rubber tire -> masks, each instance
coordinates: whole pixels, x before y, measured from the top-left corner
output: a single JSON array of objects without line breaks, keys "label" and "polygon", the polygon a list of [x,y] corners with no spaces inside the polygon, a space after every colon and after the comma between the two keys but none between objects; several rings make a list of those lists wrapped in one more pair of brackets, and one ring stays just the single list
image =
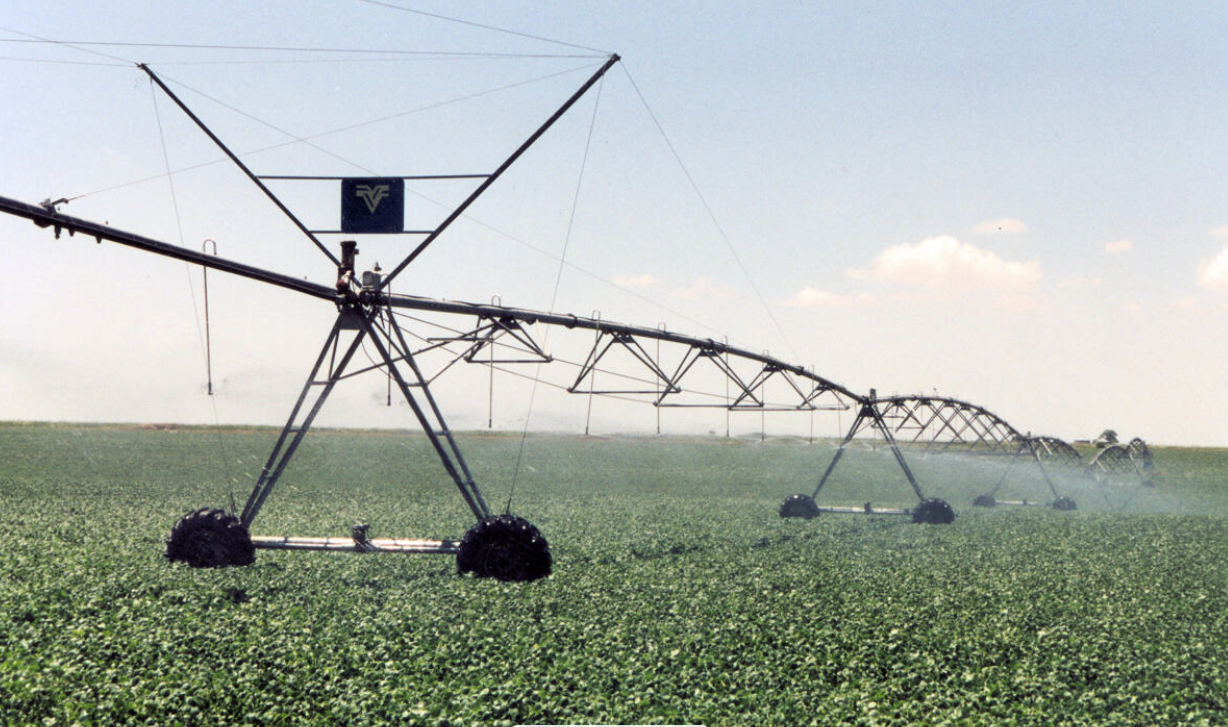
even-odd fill
[{"label": "rubber tire", "polygon": [[552,558],[547,541],[537,528],[522,518],[510,515],[496,515],[481,520],[464,535],[457,557],[457,566],[459,574],[472,573],[479,577],[491,577],[501,581],[528,582],[550,575],[552,571]]},{"label": "rubber tire", "polygon": [[1072,511],[1076,510],[1076,502],[1071,498],[1067,496],[1060,496],[1051,503],[1051,507],[1056,510],[1063,511]]},{"label": "rubber tire", "polygon": [[186,514],[175,523],[169,536],[166,540],[165,557],[173,562],[179,561],[195,568],[210,568],[251,565],[255,559],[255,549],[248,531],[236,517],[219,508],[202,508]]},{"label": "rubber tire", "polygon": [[912,511],[912,518],[914,523],[929,524],[948,524],[953,522],[956,514],[947,502],[938,498],[929,498],[921,501]]},{"label": "rubber tire", "polygon": [[986,494],[977,495],[972,504],[976,507],[996,507],[996,500],[992,495]]},{"label": "rubber tire", "polygon": [[810,519],[818,517],[821,513],[817,505],[811,496],[799,493],[790,496],[784,500],[779,509],[779,515],[783,518],[799,518]]}]

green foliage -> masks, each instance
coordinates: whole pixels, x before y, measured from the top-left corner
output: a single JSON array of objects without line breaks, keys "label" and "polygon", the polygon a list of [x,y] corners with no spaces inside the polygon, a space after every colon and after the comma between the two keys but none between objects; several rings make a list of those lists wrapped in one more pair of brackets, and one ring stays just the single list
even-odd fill
[{"label": "green foliage", "polygon": [[[905,518],[825,515],[812,521],[783,520],[775,513],[786,494],[811,490],[833,450],[825,443],[531,436],[513,502],[551,540],[556,575],[529,585],[457,577],[451,557],[260,552],[253,567],[199,572],[161,559],[162,542],[177,516],[201,506],[229,506],[230,478],[241,505],[276,432],[0,425],[0,725],[511,725],[521,723],[643,723],[727,725],[1063,725],[1222,724],[1228,708],[1228,528],[1228,453],[1212,450],[1155,450],[1161,472],[1156,489],[1103,488],[1066,477],[1058,484],[1080,502],[1075,513],[1035,508],[974,509],[967,504],[1001,477],[1002,463],[912,457],[928,496],[945,497],[960,514],[952,526],[919,526]],[[342,535],[354,521],[370,522],[372,536],[459,537],[472,521],[423,439],[402,434],[322,432],[311,436],[254,527],[259,534]],[[887,453],[856,448],[818,499],[821,503],[911,505],[915,499]],[[503,509],[519,439],[470,434],[460,441],[493,507]],[[1047,486],[1020,466],[1009,474],[999,496],[1045,499]]]}]

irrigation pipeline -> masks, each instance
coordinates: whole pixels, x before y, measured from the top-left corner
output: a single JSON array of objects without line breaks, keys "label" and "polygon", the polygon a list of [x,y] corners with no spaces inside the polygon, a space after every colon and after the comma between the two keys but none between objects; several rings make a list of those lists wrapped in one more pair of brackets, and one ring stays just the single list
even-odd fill
[{"label": "irrigation pipeline", "polygon": [[[721,404],[705,406],[734,410],[767,409],[767,403],[756,392],[770,377],[786,378],[798,398],[777,410],[811,411],[820,408],[815,401],[824,395],[835,400],[834,409],[873,407],[879,411],[883,424],[880,433],[892,437],[905,447],[920,447],[925,452],[970,451],[994,454],[1014,454],[1023,443],[1031,442],[1042,458],[1077,467],[1083,464],[1078,452],[1060,439],[1026,435],[986,408],[964,401],[938,396],[896,396],[881,398],[862,395],[817,374],[764,353],[739,348],[723,341],[697,338],[660,328],[636,326],[598,318],[531,310],[501,305],[450,301],[365,289],[359,295],[364,306],[476,317],[490,336],[537,323],[596,332],[597,341],[572,390],[580,390],[581,380],[597,371],[597,364],[603,351],[620,344],[632,351],[644,351],[639,340],[653,340],[686,346],[691,364],[705,357],[723,370],[736,388],[735,395]],[[0,212],[28,219],[40,227],[52,228],[58,238],[63,231],[117,243],[282,287],[335,303],[340,302],[337,289],[170,244],[57,212],[56,203],[48,201],[37,206],[0,196]],[[1120,473],[1144,473],[1150,464],[1150,453],[1140,439],[1127,445],[1117,445],[1097,460],[1097,469],[1108,475]],[[639,357],[650,378],[660,379],[653,391],[625,392],[652,395],[656,407],[689,406],[670,403],[669,396],[681,392],[680,380],[689,368],[667,373],[647,353]],[[722,363],[731,357],[757,363],[761,369],[751,381],[744,380]],[[477,331],[456,333],[451,340],[471,343],[478,340]],[[798,386],[799,381],[810,382],[810,388]]]},{"label": "irrigation pipeline", "polygon": [[61,214],[55,209],[58,202],[46,201],[39,206],[0,196],[0,212],[31,220],[39,227],[52,228],[57,238],[66,230],[70,235],[80,233],[99,242],[105,240],[203,266],[296,291],[317,298],[332,300],[337,295],[333,288],[237,262],[218,256],[213,256],[83,219]]},{"label": "irrigation pipeline", "polygon": [[[742,349],[710,339],[699,339],[660,329],[627,325],[594,318],[558,314],[503,306],[447,301],[397,294],[377,293],[376,305],[415,310],[478,316],[483,319],[552,325],[591,330],[608,334],[654,339],[693,346],[703,351],[722,355],[727,354],[761,363],[767,367],[813,381],[822,387],[855,402],[864,403],[866,398],[840,385],[811,373],[804,368],[783,362],[768,355]],[[313,297],[334,301],[337,296],[336,289],[224,258],[170,244],[94,222],[59,213],[52,202],[35,205],[0,196],[0,212],[29,219],[38,226],[53,229],[57,237],[64,231],[73,234],[80,233],[99,241],[106,240],[293,290]]]},{"label": "irrigation pipeline", "polygon": [[767,371],[786,372],[794,376],[812,381],[824,391],[829,391],[857,404],[868,403],[868,398],[807,370],[803,367],[790,364],[766,354],[759,353],[710,339],[700,339],[670,331],[613,322],[604,319],[552,313],[487,304],[477,304],[403,295],[383,296],[381,302],[391,307],[433,312],[473,316],[488,320],[511,321],[530,325],[538,323],[574,329],[588,330],[615,337],[643,338],[690,346],[699,350],[705,355],[728,355],[762,364]]}]

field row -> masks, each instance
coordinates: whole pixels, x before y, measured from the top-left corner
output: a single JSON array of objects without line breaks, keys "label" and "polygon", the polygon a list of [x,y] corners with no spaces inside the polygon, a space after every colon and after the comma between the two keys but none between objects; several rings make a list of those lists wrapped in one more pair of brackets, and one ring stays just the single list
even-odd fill
[{"label": "field row", "polygon": [[[262,552],[252,567],[202,572],[163,562],[160,545],[174,519],[189,509],[245,498],[274,432],[1,426],[0,439],[0,724],[348,724],[687,723],[713,725],[883,724],[1219,724],[1228,709],[1228,496],[1222,484],[1228,456],[1213,450],[1157,450],[1158,487],[1105,492],[1088,481],[1062,481],[1080,503],[1080,510],[971,508],[970,499],[1000,474],[1000,463],[914,457],[923,485],[955,504],[960,516],[951,526],[917,526],[903,518],[825,515],[813,521],[781,520],[775,511],[785,494],[811,489],[832,451],[826,443],[530,436],[511,502],[551,540],[556,575],[528,585],[458,577],[451,558]],[[369,522],[374,536],[458,537],[472,520],[420,439],[387,433],[327,433],[314,436],[256,524],[257,533],[343,535],[354,521]],[[909,505],[912,496],[888,455],[860,448],[848,456],[826,492],[833,502]],[[510,492],[518,437],[472,436],[461,441],[493,506],[502,511]],[[1022,478],[1012,487],[1044,496],[1044,484]]]}]

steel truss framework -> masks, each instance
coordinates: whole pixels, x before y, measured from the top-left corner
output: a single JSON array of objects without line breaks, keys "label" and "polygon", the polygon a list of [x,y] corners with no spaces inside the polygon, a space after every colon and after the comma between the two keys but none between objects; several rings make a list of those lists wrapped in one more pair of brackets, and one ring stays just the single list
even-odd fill
[{"label": "steel truss framework", "polygon": [[[341,314],[244,510],[240,522],[249,527],[331,390],[340,380],[376,369],[387,371],[410,404],[465,501],[478,519],[491,516],[430,391],[430,384],[457,361],[492,366],[556,361],[534,337],[531,326],[544,325],[592,331],[594,340],[566,391],[575,394],[600,394],[640,400],[658,407],[718,408],[733,411],[807,411],[856,409],[857,414],[811,496],[818,497],[851,441],[868,432],[887,442],[918,501],[927,499],[901,450],[910,449],[926,453],[962,453],[1010,456],[1012,468],[1024,454],[1040,469],[1056,501],[1062,500],[1045,469],[1046,465],[1085,469],[1101,479],[1133,473],[1146,482],[1151,453],[1142,439],[1106,448],[1087,466],[1073,446],[1058,438],[1022,433],[991,410],[962,400],[932,396],[864,396],[798,365],[711,339],[701,339],[658,328],[641,327],[594,318],[502,306],[442,300],[383,292],[380,285],[328,287],[190,250],[59,213],[52,205],[32,205],[0,197],[0,210],[54,229],[104,239],[289,289],[336,304]],[[397,311],[450,314],[473,319],[474,324],[443,336],[416,336],[426,344],[414,350]],[[305,539],[300,545],[282,538],[257,538],[257,547],[309,547],[308,541],[327,541],[329,549],[371,550],[368,544],[341,539]],[[688,386],[701,368],[729,383],[726,396],[705,395]],[[351,359],[360,339],[375,341],[381,358],[369,366],[355,367]],[[402,547],[388,543],[388,549],[455,553],[452,541],[395,541],[414,545]],[[635,371],[596,379],[603,363],[620,353]],[[417,359],[432,351],[447,351],[449,361],[432,375],[425,374]],[[913,514],[909,509],[828,507],[820,511]],[[354,279],[352,256],[339,268],[342,278]],[[662,356],[652,342],[672,345],[669,357]],[[763,393],[769,381],[777,387],[771,400]],[[357,331],[347,343],[340,343],[344,331]],[[996,494],[1005,479],[1005,474],[989,494]]]},{"label": "steel truss framework", "polygon": [[[213,268],[335,302],[339,316],[240,516],[206,508],[188,514],[177,523],[168,541],[167,556],[197,566],[250,564],[253,547],[368,551],[456,552],[459,570],[511,580],[530,580],[550,573],[549,547],[536,528],[519,518],[491,514],[399,326],[393,324],[385,288],[481,196],[530,147],[621,59],[613,54],[491,174],[411,177],[417,179],[475,179],[476,187],[432,230],[392,230],[423,237],[386,277],[372,275],[370,287],[360,286],[354,274],[355,242],[343,242],[340,259],[316,236],[328,231],[310,230],[265,184],[264,179],[283,178],[256,175],[146,64],[138,65],[151,80],[337,268],[337,283],[330,288],[240,263],[198,255],[177,246],[58,214],[57,206],[65,199],[36,206],[0,198],[0,211],[27,218],[56,232],[82,233]],[[372,342],[381,359],[371,368],[383,368],[396,383],[478,523],[459,545],[450,541],[368,540],[365,527],[356,527],[349,542],[334,538],[250,538],[250,527],[332,390],[346,374],[354,355],[364,340]],[[473,334],[471,355],[496,335],[516,335],[513,322],[499,320]],[[376,325],[383,316],[383,329]]]},{"label": "steel truss framework", "polygon": [[1152,485],[1152,471],[1153,467],[1151,451],[1143,440],[1136,438],[1127,444],[1113,443],[1101,449],[1087,466],[1088,471],[1099,481],[1117,483],[1135,483],[1147,486]]},{"label": "steel truss framework", "polygon": [[[701,339],[659,328],[650,328],[592,318],[493,305],[437,300],[405,295],[382,295],[372,299],[378,307],[474,317],[476,323],[449,336],[423,337],[431,349],[460,344],[464,350],[455,352],[440,373],[458,361],[480,364],[519,363],[549,363],[556,360],[534,338],[529,326],[542,325],[593,331],[595,340],[581,362],[576,363],[577,375],[564,389],[571,394],[614,396],[648,403],[661,408],[709,408],[736,411],[793,411],[846,410],[864,401],[864,397],[805,368],[772,357],[710,339]],[[700,376],[700,368],[728,384],[729,394],[718,395],[693,380]],[[600,367],[617,353],[623,353],[619,374]],[[769,381],[777,387],[772,399],[763,393]],[[664,352],[652,344],[667,344]]]},{"label": "steel truss framework", "polygon": [[[1097,472],[1114,472],[1137,471],[1141,475],[1151,468],[1152,454],[1145,441],[1137,437],[1125,445],[1114,444],[1102,450],[1103,462],[1084,462],[1082,455],[1069,443],[1057,437],[1039,436],[1021,432],[995,413],[981,406],[952,398],[923,396],[894,396],[880,400],[884,419],[890,423],[897,440],[901,446],[916,448],[923,452],[957,452],[961,453],[1015,455],[1030,443],[1035,459],[1050,465]],[[1124,453],[1133,464],[1116,464]]]},{"label": "steel truss framework", "polygon": [[1027,437],[994,413],[980,406],[952,398],[921,396],[894,396],[882,399],[880,404],[883,418],[889,423],[897,440],[903,445],[919,448],[922,452],[947,452],[951,451],[994,454],[1014,454]]},{"label": "steel truss framework", "polygon": [[[991,490],[976,497],[972,504],[979,506],[1012,505],[1032,505],[1051,506],[1061,509],[1073,509],[1073,500],[1059,493],[1048,471],[1047,465],[1082,467],[1081,457],[1071,445],[1057,438],[1021,432],[995,413],[979,405],[953,398],[933,396],[893,396],[882,400],[883,416],[889,422],[898,441],[926,453],[952,453],[1009,456],[1009,463]],[[998,499],[997,495],[1020,458],[1025,458],[1036,467],[1053,498],[1046,502],[1036,502],[1025,500]]]},{"label": "steel truss framework", "polygon": [[[635,397],[659,407],[711,407],[731,410],[792,411],[857,408],[858,414],[811,497],[819,495],[847,446],[857,437],[870,432],[889,444],[918,500],[926,499],[900,448],[917,450],[925,454],[961,453],[1010,457],[1010,464],[991,490],[977,499],[983,504],[991,500],[1000,505],[1055,505],[1067,509],[1073,501],[1059,493],[1047,469],[1052,466],[1091,474],[1100,470],[1125,471],[1108,456],[1099,467],[1088,466],[1074,447],[1060,438],[1023,433],[992,411],[967,401],[935,396],[862,397],[807,370],[708,339],[695,339],[656,329],[620,325],[595,318],[553,315],[534,311],[393,296],[391,306],[474,315],[479,322],[473,330],[429,341],[471,342],[489,330],[477,345],[499,346],[499,328],[514,324],[516,335],[512,348],[538,357],[505,361],[552,361],[528,335],[525,326],[538,323],[597,331],[595,339],[566,392]],[[1026,457],[1039,471],[1054,499],[1045,502],[994,499],[1021,456]],[[707,403],[684,403],[675,400],[688,395],[683,379],[701,361],[724,376],[731,393],[724,397],[710,396]],[[621,375],[626,383],[593,385],[599,365],[615,351],[627,351],[624,360],[639,368],[639,375]],[[668,363],[646,343],[653,340],[684,344],[686,352]],[[817,508],[821,512],[912,514],[911,510],[868,507],[853,508],[835,506]],[[769,400],[762,394],[763,384],[774,377],[785,382],[785,398]],[[1136,462],[1151,455],[1140,438],[1129,444]],[[757,367],[749,374],[739,372],[731,362],[753,361]],[[473,348],[464,353],[467,362],[487,363]]]},{"label": "steel truss framework", "polygon": [[[379,284],[324,286],[176,246],[59,213],[52,205],[32,205],[0,197],[0,211],[33,220],[39,225],[138,248],[268,283],[333,302],[341,313],[240,518],[249,527],[331,390],[340,380],[378,369],[391,374],[475,517],[491,516],[429,389],[436,378],[458,362],[496,366],[557,361],[535,338],[531,327],[541,325],[592,331],[594,340],[566,391],[573,394],[599,394],[639,400],[657,407],[701,407],[741,411],[780,411],[857,410],[857,414],[810,498],[822,491],[847,448],[859,435],[871,433],[887,443],[920,504],[927,499],[903,452],[912,449],[928,454],[961,453],[1009,456],[1012,468],[1025,455],[1042,473],[1057,503],[1062,500],[1046,470],[1046,465],[1085,469],[1103,478],[1135,472],[1144,480],[1151,454],[1142,440],[1106,448],[1091,465],[1085,465],[1077,450],[1059,438],[1022,433],[994,412],[970,402],[936,396],[864,396],[798,365],[711,339],[701,339],[663,329],[635,326],[601,319],[496,305],[449,301],[384,292]],[[257,548],[319,548],[356,550],[385,549],[419,552],[456,552],[453,541],[359,541],[335,538],[296,539],[257,537]],[[471,318],[473,324],[441,336],[417,335],[403,327],[401,312],[442,313]],[[729,383],[726,396],[704,394],[688,385],[701,368]],[[380,358],[369,366],[355,367],[351,357],[362,339],[374,341]],[[619,353],[635,372],[597,377],[602,364]],[[819,511],[915,515],[914,509],[831,507]],[[435,350],[448,353],[447,363],[429,376],[417,361]],[[352,256],[339,269],[343,279],[354,280]],[[769,381],[776,387],[771,399],[763,393]],[[669,344],[669,356],[661,356],[659,343]],[[408,343],[414,336],[425,343],[415,349]],[[1040,504],[997,499],[997,504]],[[996,494],[1005,480],[1005,473],[989,494]],[[345,331],[355,332],[343,343]]]},{"label": "steel truss framework", "polygon": [[[973,504],[980,507],[994,507],[1000,505],[1031,506],[1046,506],[1061,510],[1073,510],[1077,506],[1072,498],[1060,494],[1048,472],[1042,452],[1048,450],[1047,443],[1041,440],[1050,438],[1036,438],[1028,436],[1018,440],[1014,454],[996,484],[989,492],[979,495],[974,499]],[[997,494],[1007,479],[1018,460],[1025,456],[1035,464],[1053,498],[1046,502],[1030,501],[1026,499],[1018,500],[1005,500],[997,498]]]},{"label": "steel truss framework", "polygon": [[[554,358],[535,341],[529,327],[537,324],[593,331],[594,341],[566,392],[617,396],[646,402],[660,408],[722,408],[728,411],[776,411],[857,410],[857,414],[809,499],[811,507],[853,439],[871,431],[887,443],[919,503],[911,509],[820,507],[829,512],[863,512],[911,515],[920,522],[949,522],[955,517],[946,502],[926,499],[900,445],[928,452],[957,451],[1012,455],[1012,463],[1025,453],[1044,471],[1044,462],[1077,463],[1079,453],[1060,439],[1023,435],[994,413],[967,402],[939,397],[862,396],[803,367],[721,342],[655,329],[555,313],[391,294],[386,287],[620,59],[615,54],[491,174],[467,175],[480,183],[434,230],[410,231],[425,238],[385,277],[369,272],[360,284],[354,265],[355,242],[343,243],[339,258],[317,238],[318,230],[309,230],[262,182],[268,178],[254,174],[146,65],[140,68],[251,180],[337,268],[337,284],[326,286],[188,249],[60,213],[55,202],[32,205],[0,196],[0,212],[30,219],[39,226],[110,241],[288,289],[335,304],[338,316],[236,523],[245,530],[250,528],[337,383],[373,369],[383,371],[394,381],[475,519],[487,530],[514,531],[509,549],[546,548],[536,529],[523,522],[509,523],[492,514],[429,387],[436,377],[457,362],[498,365],[553,362]],[[369,540],[365,527],[355,527],[351,538],[253,537],[256,548],[457,553],[465,560],[468,542],[390,539]],[[444,336],[421,337],[401,325],[404,310],[473,317],[473,326]],[[1136,462],[1149,453],[1139,439],[1140,446],[1104,450],[1092,466],[1108,472],[1122,469],[1121,461]],[[432,351],[445,351],[452,357],[441,370],[428,377],[418,360]],[[467,562],[510,557],[500,547],[479,544],[470,549]],[[725,383],[726,395],[705,394],[693,381],[703,376],[715,376]],[[370,366],[354,366],[354,354],[367,341],[379,354]],[[632,373],[608,377],[601,367],[616,358],[629,363]],[[409,343],[412,337],[426,343],[415,350]],[[669,356],[661,356],[661,344],[668,344]],[[765,393],[770,382],[775,395],[770,399]]]},{"label": "steel truss framework", "polygon": [[[333,252],[264,183],[267,178],[252,172],[148,66],[139,67],[307,238],[337,267],[337,282],[332,288],[61,214],[55,201],[32,205],[0,197],[0,211],[29,219],[56,232],[81,233],[278,286],[335,303],[337,318],[244,507],[237,517],[217,510],[198,510],[177,523],[171,537],[186,537],[167,552],[196,551],[197,558],[184,558],[194,565],[249,564],[251,547],[264,548],[458,553],[458,566],[484,574],[527,580],[550,572],[545,542],[527,522],[492,515],[430,390],[430,381],[416,361],[422,353],[460,343],[464,350],[452,360],[491,365],[552,360],[527,331],[524,324],[541,324],[593,330],[596,341],[568,392],[645,397],[656,407],[722,407],[732,411],[749,410],[810,411],[859,405],[861,413],[849,439],[869,420],[889,442],[918,497],[921,490],[877,410],[865,398],[808,371],[769,356],[665,331],[499,306],[481,306],[389,294],[386,286],[437,238],[620,59],[614,54],[491,174],[470,175],[479,182],[474,190],[434,230],[412,231],[425,237],[386,277],[365,274],[361,285],[354,266],[355,242],[343,243],[340,258]],[[369,540],[365,527],[355,527],[351,538],[249,537],[248,531],[338,382],[373,369],[383,370],[394,380],[477,522],[463,541]],[[414,351],[394,313],[397,308],[476,316],[477,325],[451,337],[428,339],[426,348]],[[638,363],[640,374],[614,388],[594,382],[601,363],[615,351]],[[686,396],[689,382],[704,369],[722,374],[730,392],[721,403]],[[645,339],[680,346],[683,354],[673,366],[666,366],[644,346]],[[546,565],[527,575],[519,564],[509,573],[482,573],[482,561],[527,561]],[[380,356],[370,367],[353,367],[354,354],[369,340]],[[770,403],[764,394],[769,381],[789,392],[784,403]],[[510,342],[514,356],[496,355],[496,343],[504,351]],[[502,538],[496,542],[471,542],[471,536]],[[754,366],[749,374],[742,365],[749,362]]]},{"label": "steel truss framework", "polygon": [[[596,339],[568,391],[577,394],[605,393],[639,399],[659,407],[703,407],[742,411],[809,411],[858,408],[858,415],[823,479],[825,483],[845,446],[862,431],[873,430],[890,445],[915,495],[924,500],[921,489],[895,441],[894,431],[872,400],[798,365],[711,339],[699,339],[659,328],[638,327],[599,319],[494,305],[439,300],[384,292],[377,283],[363,288],[353,283],[353,258],[344,258],[338,272],[346,284],[328,287],[198,252],[60,213],[53,205],[32,205],[0,196],[0,211],[29,219],[40,226],[114,242],[268,283],[334,303],[341,313],[240,518],[249,527],[331,391],[340,380],[374,369],[388,369],[419,417],[427,436],[438,437],[437,452],[476,517],[489,516],[476,487],[428,389],[442,370],[428,377],[415,362],[424,353],[460,345],[444,369],[459,361],[483,364],[547,362],[554,360],[532,336],[528,327],[537,324],[593,331]],[[467,316],[477,321],[472,327],[445,337],[421,337],[426,346],[412,350],[395,311],[416,311]],[[629,353],[642,369],[616,386],[590,387],[599,365],[616,349]],[[701,367],[722,375],[729,384],[730,394],[715,401],[686,386]],[[361,339],[374,341],[381,358],[371,366],[353,368],[352,357]],[[671,344],[675,362],[669,363],[649,350],[648,341]],[[290,547],[283,538],[258,540],[257,547]],[[769,381],[785,394],[768,399],[763,392]],[[359,334],[343,344],[342,331],[357,330]],[[415,405],[414,390],[426,404]]]},{"label": "steel truss framework", "polygon": [[1082,456],[1072,445],[1058,438],[1046,436],[1041,436],[1034,439],[1037,455],[1042,460],[1059,466],[1078,469],[1083,467]]},{"label": "steel truss framework", "polygon": [[1000,416],[982,406],[953,398],[917,395],[888,397],[879,400],[883,415],[900,445],[927,453],[957,453],[1010,456],[1012,462],[991,491],[976,498],[978,504],[1046,504],[1026,501],[995,500],[995,495],[1020,457],[1025,456],[1036,465],[1054,498],[1050,503],[1068,507],[1072,501],[1058,493],[1046,468],[1053,467],[1083,473],[1099,481],[1131,482],[1150,485],[1151,453],[1143,439],[1136,438],[1127,445],[1113,444],[1101,451],[1091,462],[1087,462],[1071,444],[1059,438],[1021,432]]}]

